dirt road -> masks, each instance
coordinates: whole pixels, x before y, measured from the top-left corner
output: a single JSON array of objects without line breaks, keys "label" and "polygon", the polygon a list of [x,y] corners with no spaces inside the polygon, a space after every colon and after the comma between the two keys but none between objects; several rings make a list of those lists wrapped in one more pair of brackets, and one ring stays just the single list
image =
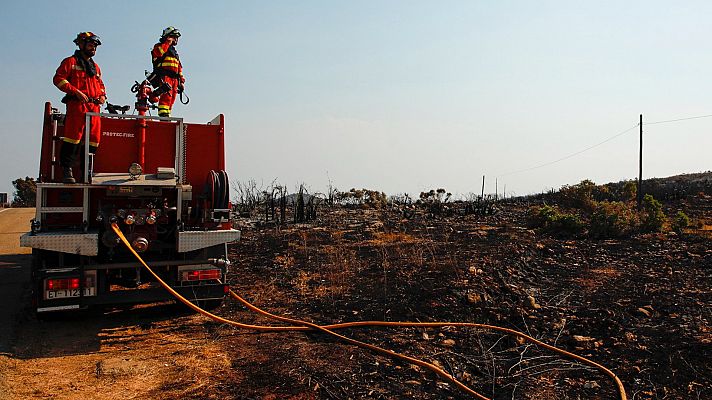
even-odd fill
[{"label": "dirt road", "polygon": [[0,307],[0,354],[9,352],[11,343],[14,335],[15,318],[22,305],[21,299],[25,288],[29,280],[29,265],[31,248],[19,248],[19,238],[21,234],[29,230],[29,220],[34,217],[34,209],[24,208],[26,209],[0,209],[0,304],[4,305]]},{"label": "dirt road", "polygon": [[[29,229],[29,221],[34,215],[34,209],[8,209],[0,212],[0,400],[40,398],[67,399],[164,398],[161,389],[166,383],[166,373],[192,365],[199,366],[190,375],[202,380],[214,372],[208,367],[202,368],[193,359],[211,351],[211,344],[194,337],[191,327],[194,316],[178,312],[172,305],[133,309],[129,312],[79,313],[48,321],[37,321],[32,314],[29,296],[30,262],[30,249],[19,248],[19,236]],[[171,356],[177,352],[191,353],[176,360]],[[179,331],[175,325],[183,325]]]},{"label": "dirt road", "polygon": [[19,238],[21,234],[29,231],[30,225],[30,221],[35,215],[35,208],[6,208],[0,210],[0,255],[31,254],[30,248],[23,248],[19,247]]},{"label": "dirt road", "polygon": [[21,234],[29,230],[29,221],[34,215],[34,209],[0,209],[0,305],[0,356],[0,383],[0,399],[8,392],[4,362],[11,354],[12,348],[16,335],[17,320],[23,305],[23,296],[29,280],[30,249],[19,248],[19,238]]}]

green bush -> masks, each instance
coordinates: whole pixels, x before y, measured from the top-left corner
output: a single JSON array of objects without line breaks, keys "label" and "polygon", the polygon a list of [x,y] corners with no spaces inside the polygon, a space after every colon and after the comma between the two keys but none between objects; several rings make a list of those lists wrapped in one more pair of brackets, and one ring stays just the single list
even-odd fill
[{"label": "green bush", "polygon": [[628,181],[624,184],[622,192],[622,201],[632,201],[636,199],[637,193],[637,183],[634,181]]},{"label": "green bush", "polygon": [[554,221],[556,217],[559,213],[557,209],[549,205],[544,205],[540,207],[532,207],[529,211],[529,223],[530,227],[537,228],[542,228],[547,226]]},{"label": "green bush", "polygon": [[12,202],[12,207],[35,207],[36,197],[36,183],[34,178],[26,177],[25,179],[19,178],[17,180],[11,181],[16,190],[14,194],[14,198]]},{"label": "green bush", "polygon": [[585,226],[581,219],[578,215],[572,214],[560,214],[559,216],[550,227],[551,232],[561,236],[577,236],[583,233]]},{"label": "green bush", "polygon": [[578,184],[570,186],[565,184],[559,191],[559,200],[561,205],[566,208],[571,208],[580,209],[587,212],[591,212],[595,205],[595,203],[593,195],[596,188],[597,187],[595,183],[589,180],[583,180]]},{"label": "green bush", "polygon": [[691,224],[690,218],[687,215],[687,214],[682,211],[678,211],[676,215],[675,219],[673,223],[673,227],[675,231],[680,232],[684,229],[690,226]]},{"label": "green bush", "polygon": [[622,202],[599,202],[596,206],[591,216],[589,235],[594,238],[601,239],[622,237],[630,234],[637,225],[637,219],[636,215],[628,205]]},{"label": "green bush", "polygon": [[579,235],[584,232],[585,225],[579,216],[574,214],[563,213],[556,208],[548,205],[539,207],[535,207],[530,210],[530,226],[537,228],[541,228],[545,231],[552,233],[559,236],[570,237]]},{"label": "green bush", "polygon": [[652,195],[646,194],[643,199],[643,211],[641,228],[643,232],[658,232],[662,231],[666,218],[663,212],[661,203],[654,199]]}]

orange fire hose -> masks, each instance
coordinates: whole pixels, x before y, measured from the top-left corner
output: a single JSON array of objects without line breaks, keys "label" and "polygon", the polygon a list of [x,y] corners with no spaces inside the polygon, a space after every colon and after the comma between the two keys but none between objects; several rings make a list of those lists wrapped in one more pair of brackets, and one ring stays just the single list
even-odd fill
[{"label": "orange fire hose", "polygon": [[435,328],[450,326],[469,327],[501,332],[516,336],[542,347],[596,368],[600,370],[613,379],[617,387],[620,400],[627,400],[625,389],[620,379],[610,370],[602,365],[572,353],[547,344],[521,332],[507,328],[484,324],[455,322],[402,322],[368,321],[353,322],[327,325],[319,325],[304,321],[275,315],[260,309],[247,301],[231,290],[229,294],[249,309],[267,317],[300,326],[266,326],[245,324],[223,318],[204,310],[183,297],[161,279],[145,262],[131,246],[116,223],[112,223],[112,228],[124,244],[165,289],[181,302],[193,310],[216,321],[240,328],[262,331],[296,331],[317,330],[338,338],[348,343],[414,364],[430,370],[447,381],[451,382],[465,392],[480,400],[491,400],[466,386],[444,370],[431,363],[404,355],[341,335],[332,331],[332,329],[339,329],[370,326]]}]

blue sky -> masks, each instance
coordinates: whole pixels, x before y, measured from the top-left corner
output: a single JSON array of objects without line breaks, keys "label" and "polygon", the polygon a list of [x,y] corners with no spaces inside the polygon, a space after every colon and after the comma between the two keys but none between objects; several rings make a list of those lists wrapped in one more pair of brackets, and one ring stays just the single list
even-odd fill
[{"label": "blue sky", "polygon": [[[92,30],[104,41],[95,58],[102,67],[110,103],[134,104],[129,88],[150,66],[149,51],[164,27],[172,24],[184,32],[179,47],[187,79],[188,106],[176,105],[173,114],[191,122],[207,122],[220,112],[226,115],[228,172],[232,180],[255,180],[266,185],[275,180],[292,188],[303,182],[316,191],[323,191],[330,180],[340,189],[367,187],[392,194],[442,188],[460,194],[479,191],[483,174],[487,176],[487,192],[494,192],[495,176],[500,190],[524,195],[588,178],[600,183],[637,177],[637,129],[582,154],[537,170],[508,174],[563,157],[600,142],[635,125],[641,112],[647,122],[711,114],[712,59],[710,50],[712,3],[700,1],[673,2],[655,1],[440,1],[337,1],[133,2],[78,2],[69,6],[59,2],[5,3],[0,20],[0,121],[0,192],[12,192],[12,179],[37,175],[42,108],[45,100],[61,106],[61,94],[50,82],[60,60],[74,52],[72,40],[78,31]],[[645,127],[645,177],[710,170],[712,117]]]}]

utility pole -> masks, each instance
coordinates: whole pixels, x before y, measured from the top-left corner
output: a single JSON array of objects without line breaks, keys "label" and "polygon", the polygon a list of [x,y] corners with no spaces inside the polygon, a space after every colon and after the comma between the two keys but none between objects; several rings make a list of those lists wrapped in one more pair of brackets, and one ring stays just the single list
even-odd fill
[{"label": "utility pole", "polygon": [[644,115],[640,114],[639,127],[640,136],[639,159],[639,173],[637,189],[637,207],[639,211],[642,207],[642,201],[643,195],[642,186],[643,152],[643,116]]},{"label": "utility pole", "polygon": [[485,175],[483,175],[482,185],[481,198],[483,200],[484,200],[484,196],[485,180]]},{"label": "utility pole", "polygon": [[496,177],[495,182],[495,201],[499,200],[498,199],[498,180]]}]

